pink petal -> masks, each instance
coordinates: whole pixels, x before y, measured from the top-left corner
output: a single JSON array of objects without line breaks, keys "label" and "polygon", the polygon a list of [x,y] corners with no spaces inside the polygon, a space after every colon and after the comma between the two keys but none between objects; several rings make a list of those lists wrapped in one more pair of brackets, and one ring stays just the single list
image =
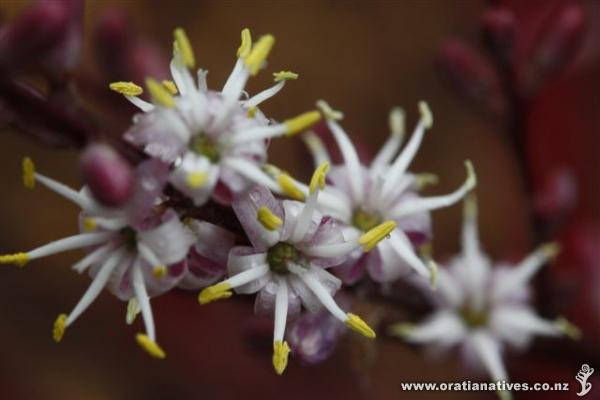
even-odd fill
[{"label": "pink petal", "polygon": [[257,219],[257,212],[260,207],[265,206],[269,208],[279,218],[284,219],[284,214],[283,209],[280,203],[267,188],[257,185],[247,192],[233,201],[232,204],[233,209],[253,246],[258,250],[262,251],[268,249],[272,244],[268,236],[271,232],[266,231]]}]

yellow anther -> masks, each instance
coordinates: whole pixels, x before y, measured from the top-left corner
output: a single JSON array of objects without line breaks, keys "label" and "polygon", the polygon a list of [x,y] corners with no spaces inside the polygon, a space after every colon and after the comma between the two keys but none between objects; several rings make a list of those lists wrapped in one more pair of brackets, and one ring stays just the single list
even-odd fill
[{"label": "yellow anther", "polygon": [[325,100],[321,99],[316,102],[317,109],[318,108],[325,117],[326,119],[331,120],[339,120],[343,119],[344,116],[342,112],[335,110],[329,106],[329,105]]},{"label": "yellow anther", "polygon": [[290,349],[286,341],[276,340],[273,345],[273,358],[272,360],[274,368],[277,374],[280,375],[283,373],[287,366],[288,360],[288,356],[290,352]]},{"label": "yellow anther", "polygon": [[421,174],[416,174],[415,178],[416,180],[416,185],[417,185],[419,189],[423,189],[429,186],[437,184],[439,181],[439,179],[437,175],[429,173],[419,173]]},{"label": "yellow anther", "polygon": [[397,225],[395,221],[390,220],[382,223],[379,225],[373,228],[364,234],[358,239],[358,243],[362,245],[365,252],[372,250],[377,244],[391,233],[395,229]]},{"label": "yellow anther", "polygon": [[248,108],[247,113],[248,118],[254,118],[258,110],[259,109],[255,106],[253,106]]},{"label": "yellow anther", "polygon": [[298,74],[290,71],[281,71],[279,72],[273,73],[274,81],[277,82],[289,80],[297,80],[299,76]]},{"label": "yellow anther", "polygon": [[354,331],[370,339],[375,339],[376,335],[372,328],[358,316],[349,312],[347,315],[348,318],[345,322],[348,327]]},{"label": "yellow anther", "polygon": [[196,189],[200,188],[205,185],[208,180],[208,174],[204,172],[191,172],[186,175],[186,181],[187,185],[191,188]]},{"label": "yellow anther", "polygon": [[465,182],[469,189],[470,189],[474,188],[477,184],[477,177],[472,163],[469,159],[465,161],[465,166],[467,170],[467,177],[466,182]]},{"label": "yellow anther", "polygon": [[160,359],[164,359],[166,356],[165,352],[162,349],[157,343],[152,340],[146,335],[141,333],[136,335],[136,341],[147,353],[153,357]]},{"label": "yellow anther", "polygon": [[433,246],[431,242],[426,242],[420,246],[418,250],[419,252],[420,257],[423,258],[430,259],[433,253]]},{"label": "yellow anther", "polygon": [[250,71],[251,75],[255,76],[259,71],[264,62],[268,56],[275,42],[275,38],[271,35],[266,35],[261,37],[257,43],[253,46],[248,55],[244,57],[246,65]]},{"label": "yellow anther", "polygon": [[466,196],[463,205],[463,213],[465,218],[476,218],[477,216],[478,211],[477,202],[477,198],[475,194],[474,193],[470,193],[470,194]]},{"label": "yellow anther", "polygon": [[326,175],[330,167],[329,162],[325,161],[316,169],[311,178],[309,189],[311,194],[315,193],[318,188],[323,189],[325,186]]},{"label": "yellow anther", "polygon": [[258,221],[268,230],[273,231],[283,224],[283,220],[276,215],[266,206],[263,206],[258,209],[257,216]]},{"label": "yellow anther", "polygon": [[23,184],[25,188],[29,189],[33,189],[35,186],[35,166],[31,158],[25,157],[22,162],[23,176]]},{"label": "yellow anther", "polygon": [[176,95],[178,92],[177,86],[176,85],[173,81],[169,80],[163,80],[161,83],[164,88],[172,95]]},{"label": "yellow anther", "polygon": [[556,318],[555,325],[558,330],[566,336],[573,340],[578,340],[582,337],[582,333],[580,329],[569,321],[563,317]]},{"label": "yellow anther", "polygon": [[271,176],[274,177],[276,177],[280,174],[284,173],[284,171],[278,167],[272,164],[264,164],[262,168],[264,172],[265,172]]},{"label": "yellow anther", "polygon": [[60,314],[56,319],[53,326],[53,333],[52,331],[53,340],[57,343],[61,342],[62,339],[64,335],[66,328],[66,326],[67,314]]},{"label": "yellow anther", "polygon": [[88,232],[93,231],[97,228],[97,224],[95,220],[94,219],[90,217],[87,217],[83,219],[83,229]]},{"label": "yellow anther", "polygon": [[169,91],[161,84],[155,80],[151,78],[146,78],[146,85],[151,95],[153,102],[161,105],[168,108],[173,108],[175,105],[175,101],[173,97]]},{"label": "yellow anther", "polygon": [[418,105],[422,123],[423,123],[425,128],[428,129],[432,128],[433,122],[433,116],[431,111],[426,101],[420,101]]},{"label": "yellow anther", "polygon": [[388,335],[404,338],[411,336],[415,329],[415,325],[408,323],[398,323],[393,325],[388,329]]},{"label": "yellow anther", "polygon": [[286,173],[280,173],[277,178],[278,183],[283,192],[289,197],[295,200],[301,201],[305,201],[305,196],[296,183],[293,178],[292,178]]},{"label": "yellow anther", "polygon": [[512,400],[513,398],[513,397],[510,391],[506,390],[497,390],[496,393],[498,396],[500,400]]},{"label": "yellow anther", "polygon": [[8,255],[0,255],[0,264],[13,264],[19,267],[22,267],[27,264],[30,259],[28,253],[21,252],[17,253]]},{"label": "yellow anther", "polygon": [[143,88],[139,86],[132,82],[127,82],[122,81],[118,82],[114,82],[109,84],[109,88],[114,91],[126,96],[140,96],[143,92]]},{"label": "yellow anther", "polygon": [[167,269],[165,265],[159,265],[154,267],[153,268],[152,273],[155,278],[160,279],[167,275]]},{"label": "yellow anther", "polygon": [[231,291],[231,285],[226,282],[222,282],[215,285],[206,288],[201,291],[198,297],[199,303],[203,305],[217,300],[224,299],[231,297],[233,294]]},{"label": "yellow anther", "polygon": [[311,111],[302,114],[294,118],[284,121],[287,129],[287,135],[290,136],[307,129],[316,123],[321,119],[321,114],[317,111]]},{"label": "yellow anther", "polygon": [[139,302],[135,296],[128,301],[126,316],[126,322],[129,326],[130,325],[134,322],[137,315],[141,312],[141,308],[140,307]]},{"label": "yellow anther", "polygon": [[183,28],[177,28],[174,30],[175,46],[181,56],[184,63],[188,68],[195,68],[195,59],[193,50],[189,40]]},{"label": "yellow anther", "polygon": [[390,111],[389,118],[389,123],[391,134],[394,136],[403,136],[405,132],[405,113],[403,109],[399,107],[395,107]]},{"label": "yellow anther", "polygon": [[555,242],[551,242],[541,245],[539,250],[549,259],[552,259],[556,257],[559,253],[561,249],[560,245]]},{"label": "yellow anther", "polygon": [[240,58],[246,58],[250,54],[252,46],[251,34],[250,29],[246,28],[241,31],[241,44],[239,48],[238,47],[237,56]]},{"label": "yellow anther", "polygon": [[438,268],[437,263],[432,260],[429,264],[430,278],[430,283],[431,289],[435,291],[437,288]]}]

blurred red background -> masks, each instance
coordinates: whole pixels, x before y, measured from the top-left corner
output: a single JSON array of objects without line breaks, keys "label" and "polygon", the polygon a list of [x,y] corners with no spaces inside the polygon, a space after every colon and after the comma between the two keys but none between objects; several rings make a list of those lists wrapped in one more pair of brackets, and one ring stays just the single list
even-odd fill
[{"label": "blurred red background", "polygon": [[[115,7],[127,11],[130,24],[169,54],[172,28],[182,25],[191,39],[200,65],[209,70],[209,87],[220,87],[233,66],[241,28],[250,27],[255,35],[272,32],[277,40],[267,70],[290,69],[300,74],[300,79],[287,85],[283,92],[263,107],[266,114],[281,120],[313,107],[316,99],[323,98],[345,113],[344,127],[373,151],[387,138],[387,112],[395,104],[406,108],[409,128],[417,121],[416,102],[427,99],[436,119],[411,170],[438,173],[441,182],[427,193],[447,193],[464,179],[464,159],[471,159],[478,170],[481,236],[486,250],[495,258],[520,258],[531,246],[526,198],[510,144],[503,135],[504,128],[477,113],[447,90],[433,67],[438,48],[445,39],[454,35],[476,44],[482,14],[488,3],[478,0],[432,1],[88,1],[85,10],[85,39],[78,80],[100,74],[92,51],[91,30],[101,14]],[[272,398],[494,399],[494,393],[402,393],[399,382],[485,380],[462,368],[454,355],[439,360],[425,357],[422,350],[385,337],[370,345],[347,335],[333,358],[318,366],[307,367],[292,359],[283,378],[273,374],[269,347],[241,333],[259,331],[261,324],[252,314],[252,303],[239,299],[200,308],[193,293],[177,292],[153,300],[160,342],[169,355],[165,361],[152,360],[135,345],[134,336],[138,328],[125,326],[125,305],[105,292],[58,346],[51,340],[51,326],[57,314],[71,309],[90,281],[72,272],[69,267],[80,255],[70,253],[35,262],[22,269],[4,267],[0,272],[0,399],[196,399]],[[534,172],[541,186],[546,172],[567,164],[575,170],[579,191],[575,216],[563,233],[600,230],[600,60],[599,55],[600,2],[590,0],[583,3],[588,20],[588,37],[572,67],[546,85],[534,104],[528,126]],[[81,185],[77,151],[46,149],[13,132],[3,131],[0,139],[3,185],[0,213],[0,253],[28,249],[71,234],[77,229],[77,209],[43,188],[29,193],[20,185],[20,161],[25,154],[32,157],[42,172],[72,186]],[[440,258],[458,251],[461,208],[455,207],[434,212],[435,254]],[[270,150],[271,162],[305,178],[311,172],[300,139],[276,140]],[[552,351],[556,366],[549,366],[543,381],[567,381],[575,385],[574,377],[580,365],[600,361]],[[552,309],[575,316],[589,335],[585,345],[597,344],[599,306],[581,317],[577,312],[580,299],[572,297]],[[531,378],[531,372],[548,359],[535,354],[507,358],[514,380]],[[535,21],[553,2],[516,2],[517,14],[526,36],[529,21]],[[586,285],[587,273],[577,265],[588,262],[574,259],[570,266],[563,262],[571,294]],[[7,21],[18,14],[26,2],[3,0],[0,9]],[[250,83],[249,90],[254,93],[269,84],[270,74],[264,73]],[[386,312],[400,321],[406,314],[388,306]],[[563,346],[563,341],[543,341],[541,349]],[[598,292],[600,279],[597,274],[587,290]],[[530,394],[515,394],[515,399],[535,398]],[[114,109],[122,108],[122,102],[115,101]],[[593,268],[600,268],[597,257]]]}]

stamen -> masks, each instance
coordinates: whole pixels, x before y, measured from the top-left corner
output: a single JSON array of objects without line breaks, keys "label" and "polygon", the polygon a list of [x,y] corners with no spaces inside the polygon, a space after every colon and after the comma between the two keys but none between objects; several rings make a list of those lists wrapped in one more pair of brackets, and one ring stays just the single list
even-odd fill
[{"label": "stamen", "polygon": [[176,28],[174,32],[175,43],[177,49],[181,55],[183,61],[186,66],[191,69],[195,67],[195,59],[193,51],[189,40],[183,28]]},{"label": "stamen", "polygon": [[294,118],[287,120],[283,122],[285,124],[288,136],[291,136],[299,132],[301,132],[307,129],[318,122],[321,118],[321,114],[317,111],[311,111],[302,114]]},{"label": "stamen", "polygon": [[405,133],[405,112],[402,108],[398,107],[394,107],[390,112],[389,117],[389,123],[391,134],[392,136],[403,137]]},{"label": "stamen", "polygon": [[65,322],[65,326],[68,326],[74,322],[94,301],[108,282],[114,269],[115,269],[119,262],[126,258],[126,252],[123,250],[115,250],[109,257],[100,267],[97,274],[94,278],[86,291],[72,311],[69,313]]},{"label": "stamen", "polygon": [[191,172],[186,175],[186,182],[189,187],[193,189],[197,189],[202,187],[207,183],[208,179],[208,174],[205,172]]},{"label": "stamen", "polygon": [[312,194],[316,192],[318,188],[324,189],[325,183],[326,175],[330,167],[329,162],[323,162],[315,171],[311,179],[309,188],[309,193]]},{"label": "stamen", "polygon": [[557,329],[566,336],[573,340],[578,340],[582,337],[582,333],[580,329],[576,326],[563,317],[559,317],[555,322]]},{"label": "stamen", "polygon": [[227,157],[222,160],[222,165],[230,168],[252,181],[267,187],[273,191],[279,193],[281,189],[277,183],[266,173],[254,164],[238,157]]},{"label": "stamen", "polygon": [[426,101],[420,101],[418,105],[420,114],[421,114],[421,120],[423,124],[426,129],[431,129],[431,128],[433,124],[433,116],[431,111]]},{"label": "stamen", "polygon": [[249,53],[244,59],[245,63],[252,76],[256,76],[259,71],[271,50],[275,42],[275,38],[271,35],[266,35],[261,37],[257,43],[253,47]]},{"label": "stamen", "polygon": [[375,339],[376,335],[372,328],[369,327],[367,323],[363,321],[360,317],[356,315],[351,313],[347,313],[347,319],[345,322],[348,327],[354,331],[370,339]]},{"label": "stamen", "polygon": [[555,243],[548,243],[541,246],[529,255],[507,274],[503,280],[499,281],[495,288],[495,297],[502,297],[522,287],[530,281],[541,268],[557,255],[560,250],[560,246]]},{"label": "stamen", "polygon": [[35,166],[31,158],[25,157],[22,162],[23,176],[23,184],[25,188],[29,189],[33,189],[35,186]]},{"label": "stamen", "polygon": [[540,246],[539,251],[548,259],[554,259],[560,252],[561,248],[559,243],[553,242],[549,242],[551,243],[547,243]]},{"label": "stamen", "polygon": [[241,44],[237,52],[237,57],[242,58],[246,58],[250,54],[252,46],[251,34],[250,29],[246,28],[241,31]]},{"label": "stamen", "polygon": [[392,336],[394,336],[402,338],[406,338],[412,335],[412,334],[415,330],[415,325],[410,323],[396,323],[391,326],[388,330],[388,334]]},{"label": "stamen", "polygon": [[20,252],[18,253],[7,255],[0,255],[0,264],[13,264],[19,267],[22,267],[28,263],[30,259],[30,257],[28,253]]},{"label": "stamen", "polygon": [[114,91],[123,95],[128,96],[140,96],[143,92],[143,88],[139,86],[132,82],[127,82],[122,81],[110,83],[109,88]]},{"label": "stamen", "polygon": [[198,297],[199,303],[203,305],[214,301],[228,298],[232,296],[233,294],[230,289],[231,289],[231,285],[226,282],[222,282],[215,285],[206,288],[201,291]]},{"label": "stamen", "polygon": [[287,367],[288,360],[288,356],[290,352],[290,349],[286,341],[276,340],[273,345],[273,365],[278,375],[281,375]]},{"label": "stamen", "polygon": [[127,325],[131,325],[135,320],[137,316],[141,311],[140,305],[138,300],[135,296],[128,301],[126,316],[126,321]]},{"label": "stamen", "polygon": [[476,175],[472,164],[469,160],[465,161],[465,166],[467,170],[467,177],[464,183],[455,191],[447,195],[426,198],[420,198],[402,203],[391,212],[394,218],[398,218],[402,216],[416,213],[425,210],[432,210],[452,205],[461,199],[475,187],[477,183]]},{"label": "stamen", "polygon": [[258,221],[268,230],[273,231],[280,227],[283,223],[282,219],[277,216],[266,206],[263,206],[258,209],[257,216]]},{"label": "stamen", "polygon": [[297,80],[299,76],[298,74],[290,71],[282,71],[274,73],[273,72],[274,81],[277,82],[285,81],[290,80]]},{"label": "stamen", "polygon": [[57,343],[61,342],[62,339],[64,335],[66,328],[66,326],[67,314],[60,314],[56,319],[53,327],[53,331],[52,336],[53,336],[53,340]]},{"label": "stamen", "polygon": [[90,232],[95,230],[97,227],[97,225],[95,219],[90,217],[87,217],[83,219],[83,228],[86,232]]},{"label": "stamen", "polygon": [[282,173],[277,177],[277,181],[282,191],[289,197],[295,200],[302,201],[306,200],[304,194],[297,185],[292,177],[286,173]]},{"label": "stamen", "polygon": [[359,244],[363,245],[364,252],[368,252],[374,248],[379,242],[385,238],[395,229],[397,225],[395,221],[390,220],[385,222],[370,230],[366,233],[361,236],[358,240]]},{"label": "stamen", "polygon": [[343,113],[330,107],[328,103],[325,100],[321,99],[316,102],[316,104],[317,108],[322,112],[326,119],[331,120],[337,121],[343,119],[344,115]]},{"label": "stamen", "polygon": [[154,102],[168,108],[175,108],[175,101],[173,97],[169,91],[162,85],[158,82],[152,78],[146,78],[146,85],[149,91]]},{"label": "stamen", "polygon": [[255,106],[252,106],[248,108],[247,113],[248,118],[254,118],[258,110],[259,109]]},{"label": "stamen", "polygon": [[152,341],[147,335],[141,333],[136,335],[136,340],[141,347],[149,354],[153,357],[160,359],[164,359],[167,355],[165,353],[156,342]]},{"label": "stamen", "polygon": [[438,268],[438,266],[435,261],[431,260],[429,263],[430,279],[430,285],[432,290],[435,291],[437,288]]},{"label": "stamen", "polygon": [[321,139],[313,132],[309,131],[302,136],[302,138],[309,149],[312,155],[315,166],[321,165],[324,162],[329,162],[330,158],[328,153]]},{"label": "stamen", "polygon": [[158,265],[153,267],[152,273],[155,278],[160,279],[166,276],[167,274],[167,269],[165,265]]},{"label": "stamen", "polygon": [[172,95],[176,95],[178,92],[178,91],[177,87],[173,81],[169,80],[163,80],[161,83],[166,90]]},{"label": "stamen", "polygon": [[438,184],[439,180],[439,178],[437,175],[429,173],[420,173],[415,176],[416,181],[416,185],[417,185],[419,190],[422,190],[429,186]]},{"label": "stamen", "polygon": [[79,273],[81,273],[88,267],[101,259],[115,248],[115,243],[110,243],[97,248],[91,252],[72,266],[73,269]]}]

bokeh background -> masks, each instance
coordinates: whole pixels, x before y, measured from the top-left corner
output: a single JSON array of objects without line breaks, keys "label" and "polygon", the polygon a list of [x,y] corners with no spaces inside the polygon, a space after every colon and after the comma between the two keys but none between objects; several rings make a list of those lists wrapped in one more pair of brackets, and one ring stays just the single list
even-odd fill
[{"label": "bokeh background", "polygon": [[[266,71],[251,81],[248,90],[253,93],[270,84],[270,72],[289,68],[301,76],[263,107],[266,114],[281,120],[312,107],[320,97],[345,113],[344,128],[373,152],[388,136],[387,113],[396,104],[407,109],[409,131],[417,121],[417,101],[427,99],[436,119],[411,169],[439,174],[440,183],[427,191],[431,195],[450,191],[464,180],[463,160],[471,159],[478,170],[481,235],[486,250],[497,259],[518,259],[534,246],[527,204],[530,199],[504,126],[459,99],[443,82],[435,66],[439,48],[451,36],[478,46],[481,14],[491,3],[481,0],[331,1],[86,1],[82,53],[75,75],[84,100],[94,104],[91,83],[103,79],[103,68],[94,51],[94,28],[114,8],[127,13],[129,26],[169,56],[173,28],[183,26],[192,41],[199,65],[209,70],[209,87],[220,87],[233,67],[241,28],[250,27],[254,35],[273,33],[277,40]],[[125,305],[105,292],[69,331],[60,346],[51,341],[51,328],[57,314],[72,309],[90,280],[69,270],[80,254],[67,253],[32,263],[22,270],[4,266],[0,271],[0,398],[9,399],[276,399],[494,399],[493,393],[402,393],[399,382],[484,381],[481,375],[464,369],[455,355],[428,357],[422,350],[385,337],[368,344],[347,334],[332,358],[318,366],[306,366],[292,359],[283,378],[273,374],[267,324],[252,315],[252,303],[241,298],[199,308],[194,293],[176,292],[153,300],[159,340],[169,355],[165,361],[152,360],[135,345],[134,336],[140,326],[125,326]],[[583,327],[585,338],[576,347],[563,340],[540,340],[527,355],[508,354],[507,364],[514,381],[564,381],[576,385],[574,376],[583,362],[599,368],[598,347],[600,300],[593,300],[600,288],[600,72],[600,1],[582,1],[587,20],[587,35],[570,67],[545,84],[532,106],[527,128],[531,166],[538,187],[543,187],[547,171],[568,166],[577,179],[577,195],[572,215],[557,235],[567,246],[565,257],[553,271],[544,274],[544,310],[549,316],[564,314]],[[42,172],[72,186],[81,185],[77,150],[47,148],[1,125],[0,152],[2,183],[0,202],[0,253],[25,250],[74,233],[77,228],[77,209],[47,190],[27,191],[21,187],[20,166],[22,157],[29,154]],[[435,254],[441,259],[458,251],[461,211],[459,206],[434,212]],[[306,179],[312,166],[300,139],[275,140],[270,151],[271,161]],[[566,1],[514,1],[507,4],[514,9],[525,38],[536,21]],[[1,0],[0,12],[5,23],[18,15],[28,2]],[[97,109],[97,118],[122,111],[125,106],[119,97],[110,97],[112,102]],[[408,316],[401,308],[380,304],[386,318],[400,320]],[[515,399],[551,398],[550,394],[515,394]],[[573,391],[554,398],[576,398]]]}]

